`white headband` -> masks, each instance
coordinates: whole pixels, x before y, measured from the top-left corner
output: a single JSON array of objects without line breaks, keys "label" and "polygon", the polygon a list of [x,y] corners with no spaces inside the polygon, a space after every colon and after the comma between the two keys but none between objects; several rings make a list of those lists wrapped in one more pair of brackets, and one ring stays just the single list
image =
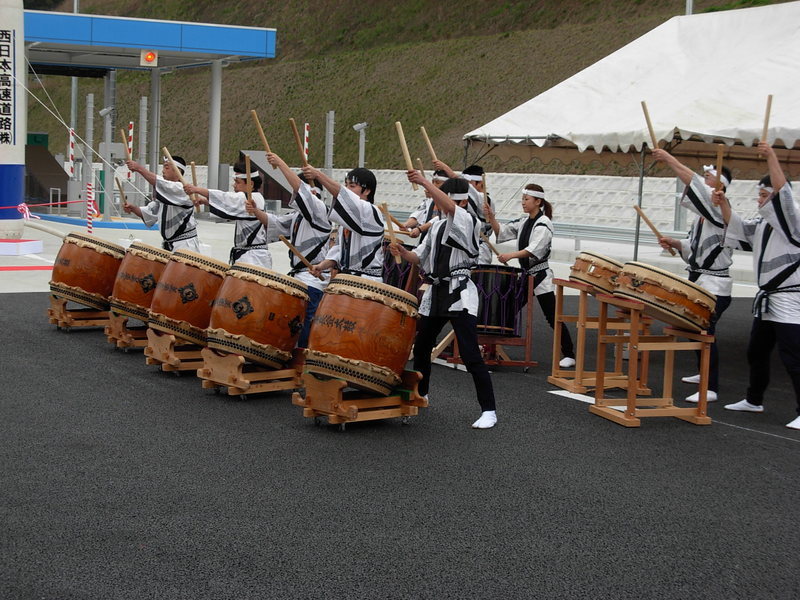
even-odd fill
[{"label": "white headband", "polygon": [[774,188],[769,186],[764,185],[760,183],[757,185],[758,189],[762,189],[768,191],[769,193],[773,193],[774,192]]},{"label": "white headband", "polygon": [[543,199],[544,201],[545,197],[545,196],[543,192],[536,191],[534,190],[524,189],[522,194],[536,198]]},{"label": "white headband", "polygon": [[452,193],[448,194],[451,199],[456,201],[460,201],[469,199],[469,194],[467,193]]},{"label": "white headband", "polygon": [[[237,179],[247,179],[248,175],[247,173],[234,173],[234,178]],[[257,171],[255,172],[249,174],[249,175],[251,179],[258,177],[260,177],[260,173]]]},{"label": "white headband", "polygon": [[[174,167],[179,168],[182,175],[185,171],[185,166],[178,162],[173,160],[172,163],[176,166]],[[164,157],[164,164],[168,164],[171,160],[166,157]]]},{"label": "white headband", "polygon": [[482,181],[482,176],[477,175],[463,174],[462,172],[462,178],[463,178],[469,181],[477,182]]},{"label": "white headband", "polygon": [[448,177],[443,176],[439,175],[435,175],[432,177],[432,181],[443,181],[441,182],[447,181]]},{"label": "white headband", "polygon": [[[710,173],[712,176],[717,177],[717,171],[713,165],[704,165],[703,168],[704,172]],[[731,183],[723,174],[720,178],[721,183],[726,187]]]}]

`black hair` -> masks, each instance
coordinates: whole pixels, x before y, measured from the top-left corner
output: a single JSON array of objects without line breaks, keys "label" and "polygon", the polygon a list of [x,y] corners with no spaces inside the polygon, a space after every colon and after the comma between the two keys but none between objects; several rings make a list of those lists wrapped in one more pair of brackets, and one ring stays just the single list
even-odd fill
[{"label": "black hair", "polygon": [[445,181],[439,189],[446,194],[456,193],[459,194],[464,194],[469,192],[469,184],[467,180],[460,178],[450,178]]},{"label": "black hair", "polygon": [[447,173],[443,170],[435,170],[433,173],[433,177],[447,177]]},{"label": "black hair", "polygon": [[[260,175],[260,172],[256,167],[255,171],[250,172],[258,172],[259,176],[251,178],[252,188],[253,192],[260,191],[263,181]],[[241,174],[247,174],[246,166],[245,162],[241,161],[234,164],[233,169],[234,173]],[[251,170],[253,166],[251,162]]]},{"label": "black hair", "polygon": [[[541,197],[541,202],[540,206],[542,210],[547,218],[552,219],[553,211],[552,205],[545,199]],[[540,185],[531,183],[525,186],[525,190],[535,191],[544,194],[544,189]]]},{"label": "black hair", "polygon": [[464,169],[462,172],[463,175],[482,176],[485,174],[484,168],[481,165],[473,164]]},{"label": "black hair", "polygon": [[348,182],[353,182],[365,189],[370,189],[367,200],[371,203],[374,203],[374,196],[377,184],[376,178],[373,172],[363,167],[359,167],[350,171],[346,176],[345,180]]}]

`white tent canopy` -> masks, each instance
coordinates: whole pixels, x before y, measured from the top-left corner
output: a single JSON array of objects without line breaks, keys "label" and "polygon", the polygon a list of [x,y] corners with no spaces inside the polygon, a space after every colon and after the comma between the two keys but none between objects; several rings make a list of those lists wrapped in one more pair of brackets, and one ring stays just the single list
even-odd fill
[{"label": "white tent canopy", "polygon": [[640,101],[646,101],[657,138],[671,143],[676,139],[751,145],[761,139],[768,94],[773,96],[767,139],[793,149],[800,138],[800,70],[797,59],[800,48],[800,1],[754,8],[676,17],[559,84],[514,109],[464,136],[469,145],[528,146],[532,155],[538,146],[569,146],[581,152],[585,150],[623,152],[639,151],[650,139]]}]

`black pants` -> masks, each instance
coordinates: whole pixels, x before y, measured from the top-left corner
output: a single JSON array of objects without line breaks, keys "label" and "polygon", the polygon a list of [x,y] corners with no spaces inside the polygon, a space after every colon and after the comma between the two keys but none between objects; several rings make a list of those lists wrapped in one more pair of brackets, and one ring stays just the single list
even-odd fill
[{"label": "black pants", "polygon": [[[719,358],[718,345],[715,339],[710,350],[709,377],[708,390],[718,392],[719,388]],[[715,334],[716,325],[719,319],[731,303],[731,296],[717,296],[715,309],[711,316],[710,323],[707,333],[713,335]],[[699,367],[700,351],[696,351]]]},{"label": "black pants", "polygon": [[[555,296],[554,292],[548,292],[536,296],[543,313],[550,327],[554,330],[555,312]],[[561,352],[564,357],[575,358],[573,342],[565,323],[561,322]]]},{"label": "black pants", "polygon": [[747,392],[747,399],[751,404],[762,405],[764,393],[769,383],[770,377],[770,358],[773,349],[777,343],[779,355],[791,379],[797,403],[797,410],[800,414],[800,324],[788,323],[781,323],[754,318],[747,354],[748,362],[750,369],[750,380]]},{"label": "black pants", "polygon": [[478,400],[482,411],[488,411],[495,410],[495,401],[491,377],[481,355],[477,339],[477,318],[464,311],[459,317],[432,317],[420,316],[417,325],[417,330],[414,346],[413,367],[423,375],[422,379],[419,384],[419,393],[424,396],[428,393],[431,369],[431,353],[436,343],[437,337],[447,322],[451,323],[455,333],[461,358],[468,371],[472,376]]}]

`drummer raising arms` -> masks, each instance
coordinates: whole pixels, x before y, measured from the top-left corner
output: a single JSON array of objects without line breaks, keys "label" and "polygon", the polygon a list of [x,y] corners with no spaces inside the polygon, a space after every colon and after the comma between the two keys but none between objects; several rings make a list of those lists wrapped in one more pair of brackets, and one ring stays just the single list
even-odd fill
[{"label": "drummer raising arms", "polygon": [[303,167],[303,173],[307,181],[316,180],[332,195],[333,199],[328,216],[330,222],[340,225],[335,244],[328,252],[324,260],[312,267],[315,276],[328,269],[335,268],[341,273],[364,277],[382,283],[383,257],[383,244],[385,224],[382,213],[374,204],[376,181],[375,175],[366,168],[357,168],[350,171],[345,178],[345,186],[341,185],[313,166],[309,165]]},{"label": "drummer raising arms", "polygon": [[[554,329],[555,313],[555,299],[552,268],[550,270],[548,260],[550,255],[553,234],[552,215],[552,205],[546,200],[543,188],[536,184],[527,184],[522,193],[522,209],[527,215],[502,225],[497,220],[491,207],[487,204],[484,208],[487,219],[495,233],[498,243],[516,239],[518,250],[498,255],[498,260],[504,264],[513,259],[518,259],[521,267],[528,276],[534,277],[534,294],[550,327]],[[563,368],[575,367],[575,357],[573,343],[566,325],[561,322],[561,348],[562,358],[558,365]]]},{"label": "drummer raising arms", "polygon": [[[267,228],[259,220],[253,212],[255,208],[263,211],[265,207],[265,199],[257,190],[261,187],[262,181],[260,174],[257,170],[249,174],[250,182],[248,189],[248,176],[245,163],[240,161],[233,166],[233,192],[212,190],[189,184],[183,186],[187,194],[197,194],[197,203],[209,205],[211,213],[221,218],[235,221],[234,243],[229,256],[229,263],[241,262],[272,269],[272,259],[268,244],[271,240],[267,239]],[[250,204],[248,208],[247,192],[250,192]]]},{"label": "drummer raising arms", "polygon": [[439,189],[416,171],[408,171],[408,180],[422,186],[429,192],[442,216],[434,222],[424,240],[412,251],[396,243],[389,245],[390,253],[420,266],[432,283],[425,292],[420,305],[413,354],[413,368],[423,375],[418,387],[421,395],[428,397],[431,369],[431,354],[438,335],[449,320],[454,330],[463,362],[472,376],[482,414],[471,426],[477,429],[493,428],[497,421],[494,392],[490,373],[482,358],[478,343],[477,332],[478,292],[470,277],[470,269],[476,265],[481,223],[475,215],[468,211],[468,184],[463,178],[450,178]]},{"label": "drummer raising arms", "polygon": [[746,399],[724,406],[728,410],[760,413],[764,411],[763,402],[770,375],[770,357],[776,344],[782,361],[791,379],[796,399],[798,416],[785,426],[800,431],[800,209],[773,149],[767,142],[760,142],[758,152],[767,159],[769,174],[758,183],[758,218],[744,220],[732,210],[723,192],[714,192],[713,199],[720,207],[722,216],[726,225],[725,244],[748,243],[752,248],[758,288],[753,305],[754,318],[747,351],[750,373]]},{"label": "drummer raising arms", "polygon": [[[266,157],[270,165],[280,170],[292,188],[292,196],[289,206],[293,211],[283,215],[273,215],[257,209],[255,213],[264,224],[275,230],[275,235],[284,235],[311,264],[321,262],[327,251],[332,227],[327,217],[328,208],[321,199],[321,190],[310,186],[304,181],[275,153],[267,153]],[[329,273],[325,272],[323,281],[316,277],[293,252],[289,251],[291,269],[289,274],[307,285],[309,297],[304,324],[297,345],[303,348],[307,347],[311,323],[329,279]]]},{"label": "drummer raising arms", "polygon": [[[653,158],[669,166],[686,187],[680,204],[697,215],[685,240],[679,240],[669,237],[660,237],[659,242],[664,249],[673,248],[679,252],[681,257],[687,264],[686,268],[689,272],[689,280],[716,295],[716,305],[707,332],[713,336],[718,321],[731,302],[732,279],[729,273],[733,249],[723,246],[724,230],[725,226],[720,209],[712,204],[711,195],[717,180],[717,172],[715,166],[705,166],[703,178],[663,149],[653,149]],[[716,341],[711,345],[707,402],[718,400],[719,380],[719,358],[718,345]],[[729,170],[723,166],[720,182],[724,191],[732,180]],[[700,383],[700,374],[681,378],[685,383]],[[689,402],[698,403],[699,391],[685,398]],[[701,354],[697,351],[698,365]]]},{"label": "drummer raising arms", "polygon": [[[419,238],[420,243],[432,225],[432,221],[439,216],[430,194],[425,190],[425,198],[416,210],[412,212],[403,226],[408,232],[410,238]],[[433,174],[431,180],[436,187],[440,187],[448,178],[445,172],[437,169]]]},{"label": "drummer raising arms", "polygon": [[125,164],[133,173],[140,173],[149,184],[153,186],[153,199],[141,208],[126,202],[123,206],[124,212],[138,216],[148,227],[158,223],[162,239],[162,248],[169,251],[183,249],[200,252],[200,244],[197,235],[197,226],[194,214],[194,204],[184,190],[180,180],[186,168],[185,160],[179,156],[172,156],[177,172],[165,156],[161,176],[148,170],[143,165],[128,159]]}]

